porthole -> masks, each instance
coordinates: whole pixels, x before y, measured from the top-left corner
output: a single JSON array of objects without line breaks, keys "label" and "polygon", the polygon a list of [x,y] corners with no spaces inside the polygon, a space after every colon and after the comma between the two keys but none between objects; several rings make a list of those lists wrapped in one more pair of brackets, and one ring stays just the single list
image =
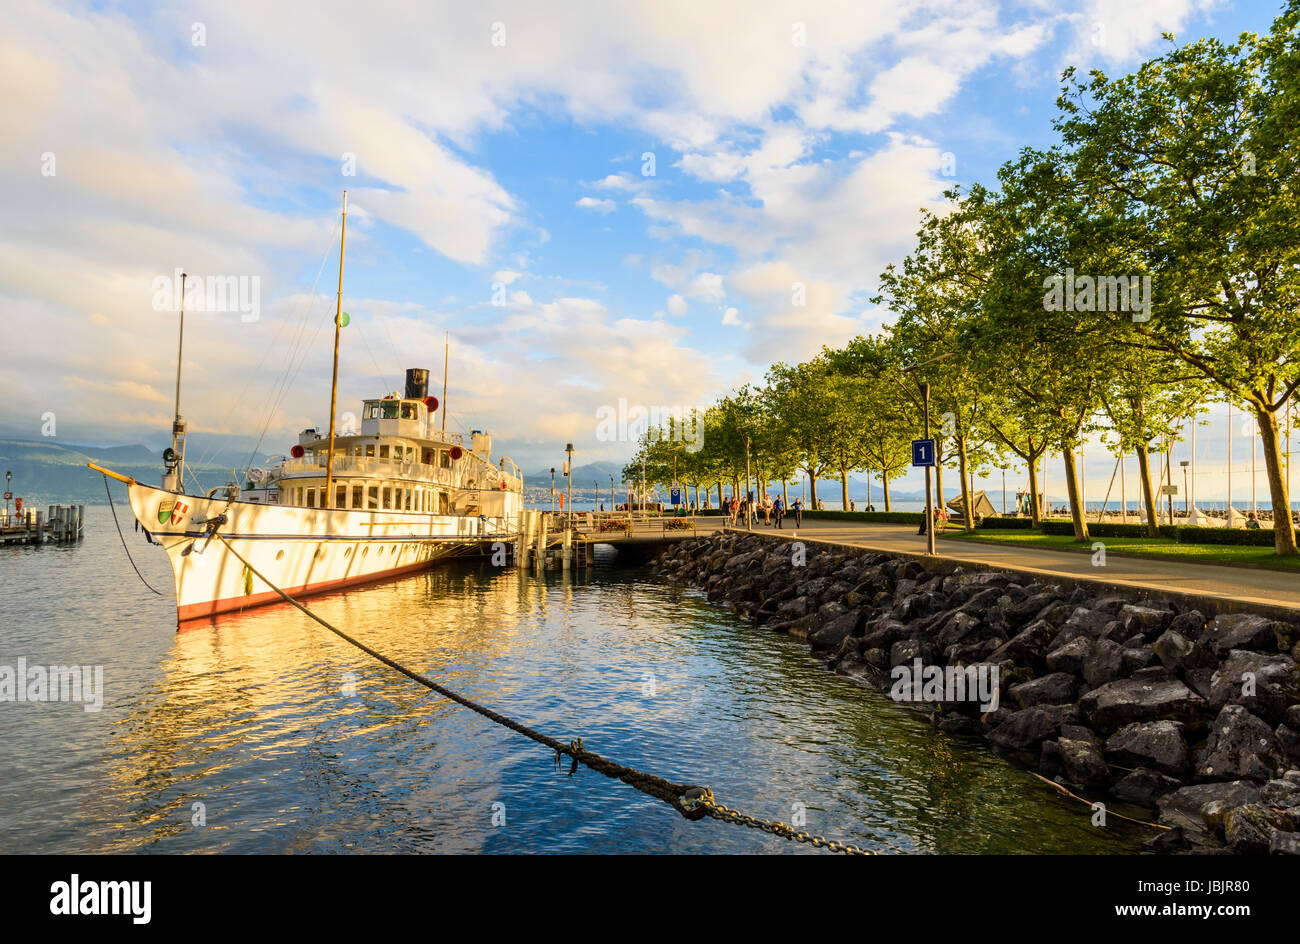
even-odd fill
[{"label": "porthole", "polygon": [[284,556],[284,550],[279,550],[276,555],[276,561],[281,561]]}]

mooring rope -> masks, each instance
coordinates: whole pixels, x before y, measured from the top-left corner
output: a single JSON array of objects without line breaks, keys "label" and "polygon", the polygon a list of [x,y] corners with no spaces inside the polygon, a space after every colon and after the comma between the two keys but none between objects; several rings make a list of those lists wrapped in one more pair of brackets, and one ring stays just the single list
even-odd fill
[{"label": "mooring rope", "polygon": [[785,823],[764,820],[717,803],[711,790],[704,787],[681,784],[621,764],[585,749],[581,737],[566,744],[482,705],[385,656],[339,629],[304,606],[265,577],[231,546],[222,534],[212,531],[232,555],[284,600],[341,639],[412,680],[457,703],[554,751],[557,768],[562,756],[568,756],[572,762],[569,772],[570,777],[580,764],[606,776],[618,780],[671,806],[689,820],[698,820],[706,816],[720,821],[734,823],[838,853],[865,855],[872,853],[859,847],[800,831]]},{"label": "mooring rope", "polygon": [[157,595],[164,596],[162,592],[156,589],[145,579],[136,565],[126,543],[117,518],[114,504],[108,482],[108,478],[105,474],[103,478],[110,507],[118,534],[127,557],[140,581],[151,591]]}]

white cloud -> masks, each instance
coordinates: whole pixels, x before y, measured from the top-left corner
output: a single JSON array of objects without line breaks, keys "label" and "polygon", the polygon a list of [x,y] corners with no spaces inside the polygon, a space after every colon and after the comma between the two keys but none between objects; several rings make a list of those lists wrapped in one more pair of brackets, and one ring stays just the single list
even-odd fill
[{"label": "white cloud", "polygon": [[688,309],[688,305],[685,299],[679,294],[673,294],[668,299],[666,305],[668,313],[675,317],[681,317],[685,315]]},{"label": "white cloud", "polygon": [[585,196],[576,201],[575,205],[579,208],[593,211],[602,214],[607,214],[612,212],[616,209],[616,205],[614,201],[609,199],[601,199]]}]

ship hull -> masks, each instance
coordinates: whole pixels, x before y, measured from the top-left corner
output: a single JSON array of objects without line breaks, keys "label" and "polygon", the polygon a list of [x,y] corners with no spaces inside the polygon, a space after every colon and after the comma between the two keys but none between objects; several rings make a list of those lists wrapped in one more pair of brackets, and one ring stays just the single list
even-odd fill
[{"label": "ship hull", "polygon": [[[284,601],[275,587],[295,598],[334,591],[416,572],[455,555],[502,552],[517,531],[514,516],[485,518],[392,511],[342,511],[262,504],[187,496],[133,483],[129,487],[132,510],[140,524],[167,553],[174,576],[178,624]],[[215,529],[230,546],[210,535],[211,521],[225,516]]]}]

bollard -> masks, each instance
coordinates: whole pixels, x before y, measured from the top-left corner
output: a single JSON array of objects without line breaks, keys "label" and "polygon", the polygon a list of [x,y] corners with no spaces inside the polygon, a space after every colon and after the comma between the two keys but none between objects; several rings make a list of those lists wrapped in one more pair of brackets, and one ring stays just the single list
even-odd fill
[{"label": "bollard", "polygon": [[562,557],[562,570],[567,571],[571,569],[573,548],[572,541],[573,534],[572,529],[566,526],[564,534]]},{"label": "bollard", "polygon": [[541,571],[545,565],[547,536],[549,527],[548,520],[548,514],[540,511],[537,543],[536,564],[538,570]]}]

